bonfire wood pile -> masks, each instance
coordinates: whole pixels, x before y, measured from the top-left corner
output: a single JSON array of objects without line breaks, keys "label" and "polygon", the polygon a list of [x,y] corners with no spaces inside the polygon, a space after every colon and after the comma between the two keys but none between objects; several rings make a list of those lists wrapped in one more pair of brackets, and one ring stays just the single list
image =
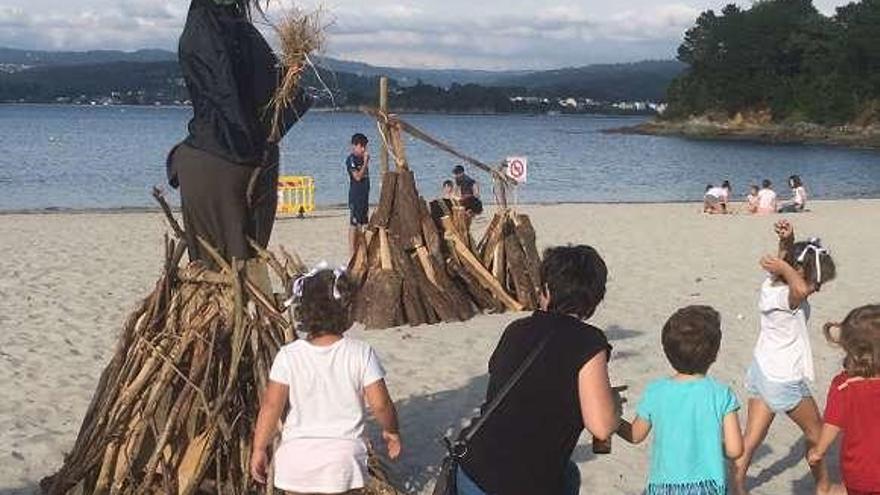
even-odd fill
[{"label": "bonfire wood pile", "polygon": [[[202,245],[214,258],[221,271],[209,271],[198,263],[179,266],[185,247],[184,240],[167,240],[164,270],[153,291],[145,298],[124,325],[112,360],[104,370],[74,446],[59,472],[40,483],[46,494],[106,494],[281,493],[255,484],[249,474],[249,460],[255,423],[273,359],[281,346],[296,339],[293,323],[275,297],[264,294],[239,265],[223,260],[208,243]],[[291,288],[290,281],[305,271],[300,260],[282,249],[280,257],[254,246],[261,260],[271,268],[283,287]],[[385,481],[382,469],[374,469],[373,495],[396,493]],[[183,234],[178,224],[171,223],[178,236]]]},{"label": "bonfire wood pile", "polygon": [[[462,207],[447,204],[440,200],[432,202],[433,209],[443,211],[438,220],[434,218],[427,203],[418,193],[414,175],[407,162],[401,131],[405,131],[421,139],[425,134],[395,117],[370,111],[380,119],[380,129],[391,150],[396,168],[383,176],[380,201],[349,265],[350,274],[359,288],[353,305],[354,319],[363,322],[367,328],[385,328],[406,324],[415,325],[467,320],[480,311],[519,311],[536,308],[537,302],[536,290],[540,287],[539,259],[535,243],[535,233],[527,216],[515,214],[507,208],[496,214],[483,240],[476,246],[471,237],[467,214]],[[439,142],[427,137],[435,147]]]}]

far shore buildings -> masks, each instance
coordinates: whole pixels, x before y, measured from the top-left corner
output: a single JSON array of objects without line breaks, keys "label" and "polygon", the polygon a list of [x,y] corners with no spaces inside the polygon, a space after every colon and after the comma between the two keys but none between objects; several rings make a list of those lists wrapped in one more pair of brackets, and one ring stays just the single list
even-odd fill
[{"label": "far shore buildings", "polygon": [[577,97],[560,97],[552,98],[532,96],[516,96],[509,98],[515,109],[542,111],[562,111],[568,113],[601,113],[605,111],[610,111],[620,113],[647,114],[662,114],[667,108],[667,103],[648,101],[618,101],[614,102],[597,100],[591,98]]}]

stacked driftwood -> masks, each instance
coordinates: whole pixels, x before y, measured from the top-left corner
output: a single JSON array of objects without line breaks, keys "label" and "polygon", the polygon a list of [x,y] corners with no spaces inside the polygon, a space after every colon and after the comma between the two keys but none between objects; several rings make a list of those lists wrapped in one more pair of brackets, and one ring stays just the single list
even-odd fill
[{"label": "stacked driftwood", "polygon": [[[198,263],[179,267],[185,242],[166,239],[165,268],[153,291],[129,317],[121,333],[114,356],[103,373],[74,446],[59,472],[40,483],[49,494],[111,494],[276,493],[272,488],[258,487],[249,476],[249,463],[254,426],[271,364],[280,346],[296,338],[292,322],[275,297],[266,295],[238,264],[225,261],[206,243],[202,243],[221,269],[211,272]],[[283,251],[281,258],[254,246],[263,262],[267,263],[284,287],[291,288],[291,280],[305,270],[298,258]],[[393,490],[376,478],[374,494],[394,494]],[[172,223],[177,234],[183,234],[178,224]]]},{"label": "stacked driftwood", "polygon": [[[415,325],[467,320],[480,311],[519,311],[536,308],[535,289],[540,286],[539,267],[534,231],[526,215],[515,215],[505,208],[492,223],[484,241],[491,253],[483,254],[471,239],[469,215],[460,207],[439,201],[434,204],[444,212],[435,220],[425,200],[418,194],[414,176],[408,164],[401,134],[402,130],[421,138],[425,134],[395,117],[370,111],[380,119],[380,130],[392,153],[396,169],[383,175],[380,201],[349,265],[350,273],[359,287],[353,310],[355,319],[364,323],[367,328],[385,328],[405,324]],[[439,142],[430,138],[433,145]],[[503,249],[496,249],[503,242]],[[495,251],[502,253],[496,258]]]}]

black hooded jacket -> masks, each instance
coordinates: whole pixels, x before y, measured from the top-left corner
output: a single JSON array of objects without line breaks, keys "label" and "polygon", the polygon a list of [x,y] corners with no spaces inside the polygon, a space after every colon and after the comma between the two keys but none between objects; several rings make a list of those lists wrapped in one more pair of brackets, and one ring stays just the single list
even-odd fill
[{"label": "black hooded jacket", "polygon": [[[179,41],[179,61],[192,103],[194,115],[188,126],[189,134],[184,143],[240,165],[261,166],[268,147],[274,147],[275,143],[268,143],[273,112],[269,104],[283,74],[277,59],[266,41],[250,21],[247,12],[240,4],[218,5],[212,0],[192,0],[184,30]],[[283,137],[290,128],[310,107],[312,101],[301,88],[292,104],[285,110],[279,135]]]}]

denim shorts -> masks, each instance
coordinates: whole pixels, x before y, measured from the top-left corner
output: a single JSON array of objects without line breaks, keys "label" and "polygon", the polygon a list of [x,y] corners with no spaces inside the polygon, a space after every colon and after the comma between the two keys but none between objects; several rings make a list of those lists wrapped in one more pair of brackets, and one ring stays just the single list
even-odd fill
[{"label": "denim shorts", "polygon": [[774,413],[786,413],[796,408],[803,399],[812,396],[807,381],[803,380],[784,382],[777,382],[769,380],[761,370],[757,362],[753,361],[747,372],[745,386],[750,395],[760,397]]}]

